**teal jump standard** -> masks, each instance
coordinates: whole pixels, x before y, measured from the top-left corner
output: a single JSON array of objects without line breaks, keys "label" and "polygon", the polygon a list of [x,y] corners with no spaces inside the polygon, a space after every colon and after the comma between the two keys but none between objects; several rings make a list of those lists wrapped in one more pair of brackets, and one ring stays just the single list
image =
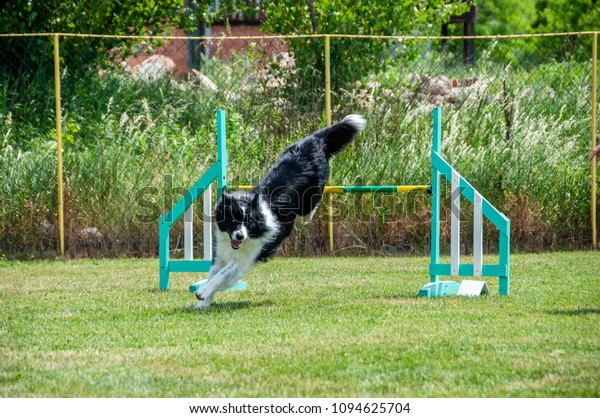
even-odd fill
[{"label": "teal jump standard", "polygon": [[[431,194],[432,200],[431,248],[429,272],[431,284],[422,288],[420,294],[424,296],[441,296],[454,293],[456,286],[449,281],[439,281],[440,276],[499,276],[499,294],[508,295],[510,291],[510,220],[492,205],[441,156],[442,129],[441,108],[434,108],[433,113],[432,147],[431,154],[431,185],[420,185],[398,186],[393,185],[351,186],[325,186],[324,193],[382,193],[427,192]],[[186,212],[198,197],[206,191],[216,179],[218,185],[217,198],[224,188],[249,190],[252,186],[228,186],[226,177],[228,162],[228,154],[226,146],[225,112],[220,109],[217,113],[217,160],[170,210],[159,218],[159,287],[166,290],[169,286],[169,275],[173,272],[208,272],[211,267],[211,259],[197,260],[190,259],[182,260],[170,260],[170,229]],[[442,177],[452,184],[451,203],[451,264],[440,263],[440,206]],[[461,195],[474,206],[473,264],[460,263],[460,199]],[[499,264],[483,264],[483,217],[488,219],[499,231]],[[190,291],[197,291],[206,281],[200,281],[190,285]],[[234,288],[241,291],[246,288],[246,283],[240,281]]]}]

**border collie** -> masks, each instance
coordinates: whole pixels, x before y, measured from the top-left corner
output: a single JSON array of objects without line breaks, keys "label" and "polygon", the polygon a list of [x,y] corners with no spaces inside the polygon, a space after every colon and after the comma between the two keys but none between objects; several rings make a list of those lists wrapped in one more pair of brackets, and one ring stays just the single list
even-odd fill
[{"label": "border collie", "polygon": [[216,225],[214,255],[206,284],[194,294],[201,301],[196,305],[197,309],[208,308],[213,301],[216,293],[231,288],[259,261],[265,261],[276,252],[283,240],[291,234],[296,218],[301,217],[306,223],[310,221],[322,199],[324,187],[328,180],[330,171],[329,160],[337,153],[343,150],[365,128],[366,122],[361,115],[348,115],[341,122],[320,130],[297,142],[284,151],[263,179],[251,191],[241,191],[230,194],[224,190],[215,208]]}]

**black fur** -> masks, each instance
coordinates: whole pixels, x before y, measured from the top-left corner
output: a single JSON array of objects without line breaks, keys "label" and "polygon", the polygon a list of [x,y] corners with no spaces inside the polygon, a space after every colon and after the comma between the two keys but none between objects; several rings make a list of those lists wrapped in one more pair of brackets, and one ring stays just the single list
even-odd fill
[{"label": "black fur", "polygon": [[269,227],[266,223],[265,214],[260,206],[260,201],[265,202],[278,226],[277,231],[264,245],[256,257],[256,261],[265,261],[274,254],[284,239],[290,235],[294,222],[298,216],[307,216],[318,206],[322,199],[324,187],[328,180],[330,172],[329,160],[351,143],[363,128],[365,123],[363,118],[352,114],[341,122],[320,130],[297,142],[284,151],[262,180],[248,193],[241,193],[236,196],[225,194],[217,205],[216,212],[218,229],[223,232],[228,232],[230,236],[242,223],[246,226],[249,238],[260,238],[269,232]]}]

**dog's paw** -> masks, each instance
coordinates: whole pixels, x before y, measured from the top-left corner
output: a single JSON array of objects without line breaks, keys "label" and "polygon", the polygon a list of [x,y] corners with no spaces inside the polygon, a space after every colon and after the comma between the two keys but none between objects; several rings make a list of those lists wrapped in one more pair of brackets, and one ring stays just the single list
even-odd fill
[{"label": "dog's paw", "polygon": [[204,289],[201,289],[194,293],[196,297],[200,302],[196,307],[197,309],[209,307],[213,301],[214,297],[214,294],[210,294],[204,291]]},{"label": "dog's paw", "polygon": [[211,296],[208,292],[207,293],[203,287],[195,292],[195,295],[198,300],[202,301],[206,300],[211,299]]}]

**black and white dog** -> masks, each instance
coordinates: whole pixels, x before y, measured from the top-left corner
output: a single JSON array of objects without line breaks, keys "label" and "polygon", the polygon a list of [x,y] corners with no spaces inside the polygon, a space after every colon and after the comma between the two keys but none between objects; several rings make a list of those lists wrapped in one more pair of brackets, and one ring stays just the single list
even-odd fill
[{"label": "black and white dog", "polygon": [[329,161],[333,155],[343,150],[364,128],[367,121],[360,115],[349,115],[340,122],[329,127],[322,129],[299,141],[285,150],[263,179],[251,191],[229,194],[224,191],[215,208],[216,224],[214,254],[207,283],[194,294],[200,301],[196,308],[208,308],[213,301],[216,292],[229,289],[249,271],[257,261],[265,261],[274,254],[284,239],[290,235],[296,217],[301,217],[307,222],[311,220],[322,198],[323,191],[330,174]]}]

